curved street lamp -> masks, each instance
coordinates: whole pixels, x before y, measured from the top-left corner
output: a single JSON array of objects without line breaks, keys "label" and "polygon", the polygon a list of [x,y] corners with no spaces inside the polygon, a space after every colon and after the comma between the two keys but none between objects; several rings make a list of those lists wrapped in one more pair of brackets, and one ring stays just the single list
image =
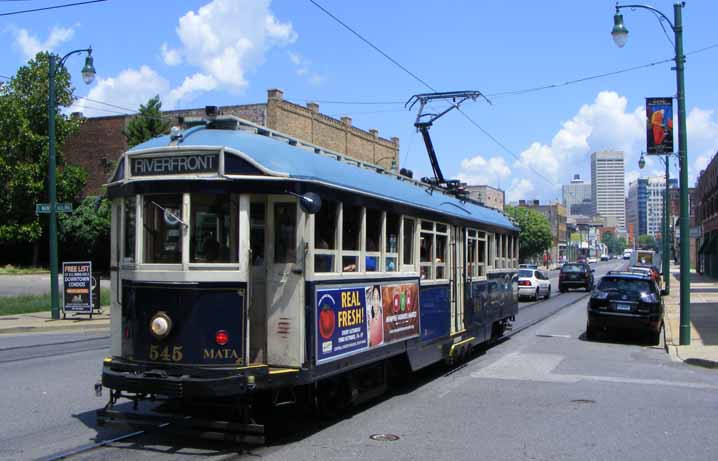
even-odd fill
[{"label": "curved street lamp", "polygon": [[623,17],[620,13],[621,8],[644,9],[652,12],[668,23],[675,35],[675,65],[677,89],[679,152],[678,151],[680,174],[680,297],[680,345],[690,345],[690,281],[689,212],[688,191],[689,187],[688,174],[687,141],[684,78],[685,56],[683,52],[682,27],[682,9],[686,4],[678,0],[674,5],[674,23],[667,16],[655,8],[648,5],[635,4],[623,5],[616,4],[616,12],[614,16],[614,26],[611,33],[616,44],[620,47],[624,46],[628,37],[628,31],[623,22]]},{"label": "curved street lamp", "polygon": [[83,80],[88,85],[93,82],[96,74],[92,54],[92,47],[85,49],[80,49],[69,52],[57,62],[54,54],[50,53],[49,62],[48,120],[49,155],[48,160],[48,189],[50,212],[49,223],[50,280],[51,288],[51,316],[54,321],[60,318],[58,279],[57,218],[56,183],[56,162],[55,129],[56,106],[55,83],[57,72],[71,55],[79,53],[88,53],[81,72]]}]

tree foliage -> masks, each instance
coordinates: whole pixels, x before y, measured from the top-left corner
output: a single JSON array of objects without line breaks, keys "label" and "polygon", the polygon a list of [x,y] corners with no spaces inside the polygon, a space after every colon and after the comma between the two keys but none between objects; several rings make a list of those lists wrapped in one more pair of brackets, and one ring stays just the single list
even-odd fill
[{"label": "tree foliage", "polygon": [[167,133],[170,125],[169,121],[162,118],[161,106],[162,106],[159,95],[156,95],[145,104],[140,106],[138,115],[129,122],[124,132],[129,148],[163,134]]},{"label": "tree foliage", "polygon": [[610,232],[606,232],[601,235],[602,244],[603,243],[607,245],[609,253],[616,255],[622,254],[626,247],[627,243],[625,237],[617,237],[614,233]]},{"label": "tree foliage", "polygon": [[658,244],[656,240],[653,236],[649,235],[639,235],[637,242],[639,248],[644,249],[658,251]]},{"label": "tree foliage", "polygon": [[[9,82],[0,87],[0,243],[27,243],[37,241],[42,235],[41,219],[35,213],[35,203],[48,202],[46,183],[49,146],[48,139],[48,87],[49,53],[41,52],[19,69]],[[79,128],[80,121],[63,115],[62,108],[72,105],[74,89],[71,84],[69,71],[61,66],[56,73],[56,98],[57,110],[56,121],[57,195],[58,201],[74,201],[81,192],[86,180],[86,172],[81,168],[65,164],[62,153],[63,142]]]},{"label": "tree foliage", "polygon": [[101,197],[90,196],[85,198],[79,206],[74,209],[72,213],[64,213],[59,215],[59,237],[63,244],[63,252],[77,258],[83,258],[92,259],[94,264],[101,267],[105,260],[109,260],[109,254],[111,219],[111,201]]},{"label": "tree foliage", "polygon": [[519,253],[522,259],[530,258],[540,254],[551,247],[553,240],[551,229],[548,219],[538,211],[528,208],[506,206],[505,213],[519,226]]}]

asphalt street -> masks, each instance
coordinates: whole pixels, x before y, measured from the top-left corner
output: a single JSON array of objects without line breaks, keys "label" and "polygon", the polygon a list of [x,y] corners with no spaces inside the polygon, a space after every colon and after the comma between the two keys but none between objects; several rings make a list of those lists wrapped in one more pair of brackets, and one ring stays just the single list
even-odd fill
[{"label": "asphalt street", "polygon": [[[70,459],[265,459],[370,459],[375,460],[472,459],[514,460],[519,459],[714,459],[718,446],[714,423],[718,408],[718,372],[671,361],[661,346],[644,346],[639,338],[620,336],[593,343],[584,340],[586,292],[569,292],[535,303],[523,303],[510,338],[492,347],[479,350],[469,362],[450,369],[442,365],[417,373],[409,383],[395,388],[384,397],[329,422],[308,418],[292,420],[296,428],[270,445],[243,451],[242,447],[163,434],[146,434],[76,455]],[[0,404],[0,459],[41,459],[133,431],[128,427],[96,428],[93,411],[104,405],[106,398],[95,398],[93,390],[109,342],[104,333],[21,335],[0,337],[0,371],[5,389]],[[372,434],[396,434],[400,439],[391,442],[370,440]],[[621,263],[611,262],[598,265],[596,276]]]}]

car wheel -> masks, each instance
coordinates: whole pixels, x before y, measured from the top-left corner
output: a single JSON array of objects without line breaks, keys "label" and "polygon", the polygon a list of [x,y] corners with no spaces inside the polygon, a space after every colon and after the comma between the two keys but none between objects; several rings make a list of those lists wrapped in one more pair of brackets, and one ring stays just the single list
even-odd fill
[{"label": "car wheel", "polygon": [[661,325],[657,330],[653,331],[653,330],[649,332],[649,343],[652,345],[660,345],[660,341]]},{"label": "car wheel", "polygon": [[537,286],[534,296],[534,301],[538,301],[539,299],[539,289]]},{"label": "car wheel", "polygon": [[551,287],[549,286],[546,294],[545,299],[549,299],[551,296]]},{"label": "car wheel", "polygon": [[595,341],[597,338],[596,331],[594,327],[589,323],[587,323],[585,336],[587,340],[591,341]]},{"label": "car wheel", "polygon": [[567,291],[565,287],[560,285],[559,286],[559,292],[561,293],[565,293]]}]

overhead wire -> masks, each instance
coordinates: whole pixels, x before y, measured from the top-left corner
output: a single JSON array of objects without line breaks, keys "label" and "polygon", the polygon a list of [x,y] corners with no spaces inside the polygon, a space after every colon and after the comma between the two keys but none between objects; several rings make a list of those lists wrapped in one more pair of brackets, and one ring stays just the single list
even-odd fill
[{"label": "overhead wire", "polygon": [[24,10],[14,11],[12,12],[0,13],[0,16],[8,16],[42,11],[51,10],[70,7],[90,4],[103,2],[110,1],[108,0],[89,0],[85,1],[51,6]]},{"label": "overhead wire", "polygon": [[[344,27],[398,67],[426,87],[434,92],[438,92],[435,88],[419,77],[368,40],[337,17],[320,5],[314,0],[308,0],[310,2]],[[518,160],[521,160],[519,156],[509,149],[494,136],[490,134],[487,130],[480,126],[476,121],[463,111],[455,103],[448,101],[449,103],[454,105],[457,110],[474,126],[486,135],[506,152]],[[555,185],[555,181],[550,180],[542,174],[529,165],[526,167],[539,177],[543,179],[552,185]]]}]

